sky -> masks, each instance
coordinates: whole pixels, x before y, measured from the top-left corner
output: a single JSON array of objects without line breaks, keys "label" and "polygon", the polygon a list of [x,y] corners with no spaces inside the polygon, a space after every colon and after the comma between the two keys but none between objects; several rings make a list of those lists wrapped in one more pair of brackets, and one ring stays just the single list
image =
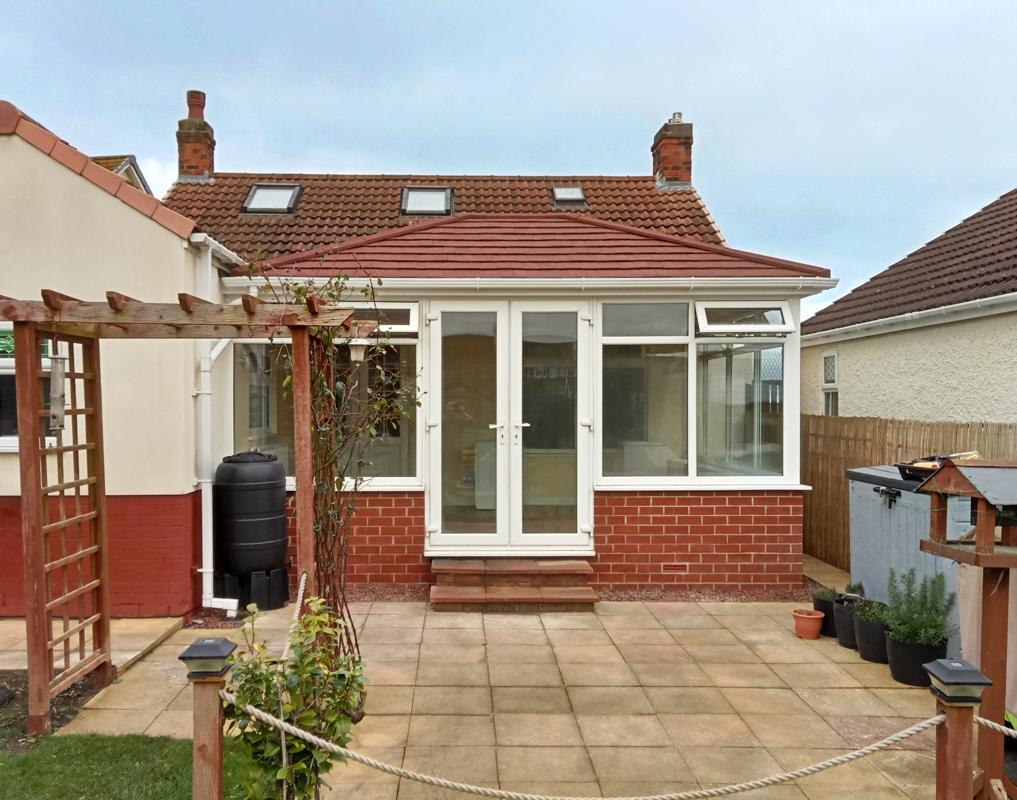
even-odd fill
[{"label": "sky", "polygon": [[804,2],[662,2],[579,0],[571,2],[261,2],[7,2],[0,34],[0,98],[7,99],[88,154],[134,152],[156,194],[162,195],[176,175],[175,132],[187,88],[207,91],[206,117],[216,129],[216,168],[225,171],[285,171],[512,174],[649,174],[651,137],[675,110],[694,126],[693,180],[731,246],[829,267],[841,285],[806,302],[806,314],[826,304],[1014,187],[1017,177],[1017,3],[1001,2]]}]

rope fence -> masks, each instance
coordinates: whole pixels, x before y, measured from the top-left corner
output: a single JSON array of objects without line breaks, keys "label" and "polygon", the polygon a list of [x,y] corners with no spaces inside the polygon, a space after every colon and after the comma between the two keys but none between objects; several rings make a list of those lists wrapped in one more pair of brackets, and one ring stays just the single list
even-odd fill
[{"label": "rope fence", "polygon": [[1017,730],[1005,726],[995,722],[976,715],[973,720],[978,724],[1002,734],[1010,738],[1017,739]]},{"label": "rope fence", "polygon": [[[250,705],[240,705],[241,709],[250,716],[281,732],[303,740],[314,747],[387,774],[408,780],[453,791],[503,800],[590,800],[587,798],[537,795],[457,782],[404,769],[355,752],[321,738]],[[754,790],[803,778],[889,748],[911,737],[945,722],[946,716],[941,714],[922,721],[867,746],[805,767],[760,779],[727,786],[639,797],[611,798],[606,800],[696,800],[721,797]],[[238,706],[235,696],[222,689],[218,694],[227,703]]]}]

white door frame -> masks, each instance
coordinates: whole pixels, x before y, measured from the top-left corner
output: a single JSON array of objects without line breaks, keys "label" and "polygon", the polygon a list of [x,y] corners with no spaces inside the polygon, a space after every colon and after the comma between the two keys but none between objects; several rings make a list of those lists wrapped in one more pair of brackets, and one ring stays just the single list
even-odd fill
[{"label": "white door frame", "polygon": [[[593,420],[592,301],[562,300],[446,300],[429,302],[425,335],[428,339],[425,441],[427,470],[425,489],[426,536],[425,556],[449,555],[476,556],[507,554],[519,556],[593,555]],[[522,469],[521,428],[517,428],[522,405],[522,314],[526,311],[549,311],[575,312],[577,316],[577,532],[560,534],[521,533]],[[497,419],[490,422],[497,427],[497,532],[493,534],[471,533],[443,533],[442,528],[442,346],[442,314],[454,312],[495,312],[497,316]]]}]

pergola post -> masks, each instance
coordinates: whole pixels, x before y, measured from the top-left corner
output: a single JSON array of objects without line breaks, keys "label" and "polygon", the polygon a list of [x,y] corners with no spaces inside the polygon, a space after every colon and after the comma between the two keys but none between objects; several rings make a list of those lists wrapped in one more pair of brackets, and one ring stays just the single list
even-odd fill
[{"label": "pergola post", "polygon": [[14,322],[16,400],[17,404],[20,472],[22,538],[29,688],[28,705],[28,731],[34,734],[51,733],[49,679],[51,672],[49,645],[50,631],[45,605],[47,596],[44,568],[46,558],[43,536],[42,484],[39,457],[41,434],[39,411],[41,406],[38,344],[34,323]]},{"label": "pergola post", "polygon": [[295,463],[296,500],[295,509],[296,555],[297,562],[296,574],[306,573],[308,577],[308,592],[312,595],[316,591],[314,552],[314,488],[311,397],[310,347],[309,334],[307,327],[293,327],[291,333],[293,377]]}]

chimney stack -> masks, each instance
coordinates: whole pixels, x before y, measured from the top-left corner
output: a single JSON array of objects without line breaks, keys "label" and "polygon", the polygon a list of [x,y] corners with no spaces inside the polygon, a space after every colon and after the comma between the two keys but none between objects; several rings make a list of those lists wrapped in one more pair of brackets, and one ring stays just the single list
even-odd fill
[{"label": "chimney stack", "polygon": [[178,180],[186,182],[206,182],[214,171],[214,154],[215,144],[213,128],[204,120],[204,112],[206,97],[204,91],[190,90],[187,94],[188,117],[179,121],[177,134],[178,150]]},{"label": "chimney stack", "polygon": [[683,123],[681,112],[675,112],[669,121],[665,123],[655,135],[651,149],[653,165],[653,174],[659,185],[691,184],[692,160],[693,128],[692,123]]}]

